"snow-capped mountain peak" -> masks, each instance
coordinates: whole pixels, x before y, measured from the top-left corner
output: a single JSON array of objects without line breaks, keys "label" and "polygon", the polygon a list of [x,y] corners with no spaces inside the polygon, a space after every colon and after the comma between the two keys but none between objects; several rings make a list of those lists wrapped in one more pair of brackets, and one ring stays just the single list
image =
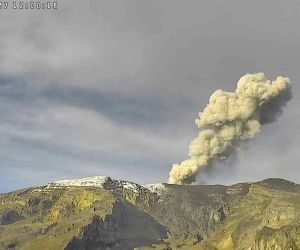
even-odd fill
[{"label": "snow-capped mountain peak", "polygon": [[92,177],[88,177],[79,179],[61,180],[52,182],[47,185],[49,187],[77,187],[81,186],[90,187],[101,187],[103,188],[106,183],[112,180],[107,176],[94,176]]},{"label": "snow-capped mountain peak", "polygon": [[60,180],[51,182],[47,184],[46,188],[52,188],[75,187],[96,187],[103,188],[115,191],[120,190],[130,190],[135,193],[148,192],[160,194],[165,187],[165,185],[161,183],[153,184],[141,185],[128,181],[118,180],[114,180],[107,176],[94,176],[88,177],[78,179]]}]

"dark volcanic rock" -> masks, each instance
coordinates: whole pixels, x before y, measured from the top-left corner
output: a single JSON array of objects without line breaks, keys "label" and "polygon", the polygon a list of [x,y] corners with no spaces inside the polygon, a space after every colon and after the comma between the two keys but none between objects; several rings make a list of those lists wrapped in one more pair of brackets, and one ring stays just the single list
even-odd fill
[{"label": "dark volcanic rock", "polygon": [[167,236],[167,232],[166,228],[156,222],[153,218],[143,211],[137,208],[128,202],[123,200],[124,201],[118,201],[114,206],[112,214],[107,216],[103,219],[97,216],[94,217],[91,223],[84,228],[80,237],[74,237],[72,241],[67,245],[66,250],[100,250],[104,249],[119,250],[133,249],[135,247],[139,247],[156,243],[160,243]]},{"label": "dark volcanic rock", "polygon": [[0,223],[1,225],[5,225],[13,223],[23,219],[25,218],[16,211],[17,210],[10,210],[6,212],[5,212],[0,219]]}]

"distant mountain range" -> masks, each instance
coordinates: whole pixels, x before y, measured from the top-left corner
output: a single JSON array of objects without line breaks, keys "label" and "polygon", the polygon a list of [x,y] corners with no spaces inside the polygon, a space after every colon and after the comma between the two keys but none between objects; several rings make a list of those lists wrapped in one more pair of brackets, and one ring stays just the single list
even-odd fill
[{"label": "distant mountain range", "polygon": [[224,250],[237,249],[257,250],[280,249],[300,249],[300,185],[280,179],[269,179],[254,183],[241,183],[230,186],[214,185],[196,185],[186,186],[162,184],[141,185],[126,181],[114,180],[108,177],[96,176],[87,178],[73,180],[57,181],[44,186],[29,188],[0,195],[0,249],[53,250],[65,249],[70,250],[92,250],[163,249],[167,250],[174,249]]}]

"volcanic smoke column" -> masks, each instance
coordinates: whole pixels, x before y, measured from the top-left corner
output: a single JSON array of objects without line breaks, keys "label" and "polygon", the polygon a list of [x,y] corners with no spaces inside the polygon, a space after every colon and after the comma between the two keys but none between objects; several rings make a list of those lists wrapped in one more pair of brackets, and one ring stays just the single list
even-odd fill
[{"label": "volcanic smoke column", "polygon": [[218,159],[238,142],[244,141],[255,137],[260,131],[262,125],[260,114],[261,108],[272,102],[272,101],[290,91],[290,82],[289,78],[278,76],[274,82],[266,79],[264,73],[258,73],[254,74],[247,74],[239,79],[235,92],[228,92],[221,90],[216,90],[211,96],[208,104],[203,111],[199,113],[199,119],[195,120],[196,125],[202,129],[196,138],[190,143],[189,150],[189,154],[190,158],[178,164],[174,164],[170,172],[169,183],[176,184],[189,184],[194,181],[196,176],[201,170],[207,166],[212,159]]}]

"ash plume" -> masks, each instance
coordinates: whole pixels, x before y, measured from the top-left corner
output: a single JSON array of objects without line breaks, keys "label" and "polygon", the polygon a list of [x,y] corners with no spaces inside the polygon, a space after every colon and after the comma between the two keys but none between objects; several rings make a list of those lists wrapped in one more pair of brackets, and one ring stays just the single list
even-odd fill
[{"label": "ash plume", "polygon": [[262,73],[248,74],[241,77],[237,84],[235,92],[228,92],[221,90],[216,90],[209,99],[209,103],[199,115],[199,119],[195,120],[196,125],[202,129],[196,138],[190,143],[189,150],[189,158],[179,164],[174,164],[170,172],[169,183],[174,184],[190,184],[196,180],[196,175],[214,159],[222,159],[227,152],[238,143],[248,140],[255,137],[260,132],[262,124],[269,123],[275,121],[278,115],[282,113],[282,109],[291,97],[291,84],[289,78],[279,76],[273,81],[267,80],[263,72]]}]

